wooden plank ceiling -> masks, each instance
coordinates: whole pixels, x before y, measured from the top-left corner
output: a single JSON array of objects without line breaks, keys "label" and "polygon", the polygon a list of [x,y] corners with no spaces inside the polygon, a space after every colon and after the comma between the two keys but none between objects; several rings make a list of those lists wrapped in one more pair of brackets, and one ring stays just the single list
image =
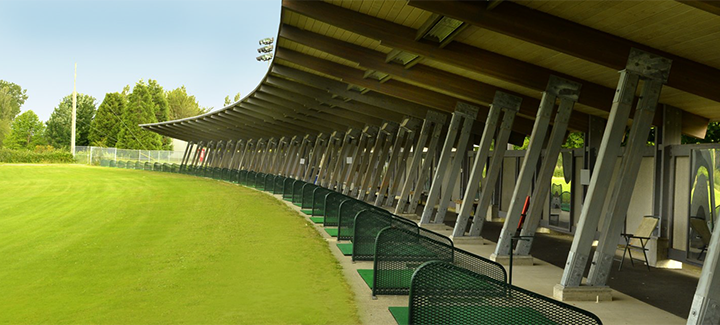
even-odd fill
[{"label": "wooden plank ceiling", "polygon": [[[608,117],[618,77],[630,48],[635,47],[674,59],[668,84],[663,90],[660,103],[683,109],[683,133],[703,137],[708,121],[720,121],[720,10],[710,1],[505,1],[490,10],[483,1],[366,1],[346,0],[318,1],[284,0],[274,59],[268,74],[251,94],[226,108],[197,117],[142,126],[161,134],[189,141],[263,138],[325,133],[380,124],[385,120],[400,122],[405,115],[423,118],[429,109],[450,114],[459,100],[481,106],[478,123],[484,120],[495,92],[501,90],[521,96],[524,103],[512,131],[518,135],[530,133],[541,95],[550,74],[582,82],[583,88],[570,123],[572,131],[586,131],[590,115]],[[662,114],[656,114],[655,125],[662,123]]]}]

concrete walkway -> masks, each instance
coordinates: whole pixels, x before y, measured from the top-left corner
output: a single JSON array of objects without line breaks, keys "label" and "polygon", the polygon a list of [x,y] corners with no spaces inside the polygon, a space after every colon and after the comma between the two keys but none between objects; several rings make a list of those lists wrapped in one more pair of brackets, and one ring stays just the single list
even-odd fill
[{"label": "concrete walkway", "polygon": [[[350,256],[344,256],[336,246],[337,240],[327,234],[321,224],[315,224],[316,231],[328,242],[330,250],[340,263],[348,283],[354,292],[361,320],[365,324],[397,324],[388,310],[388,306],[408,306],[408,296],[379,296],[377,300],[372,299],[371,290],[356,271],[360,269],[372,269],[372,262],[366,261],[352,262]],[[613,302],[570,302],[570,304],[589,311],[595,314],[606,324],[686,324],[686,319],[677,316],[617,291],[613,290]],[[513,285],[553,298],[553,288],[559,281],[562,275],[562,269],[535,258],[533,266],[514,266]],[[495,243],[483,239],[483,244],[478,242],[465,244],[455,243],[457,247],[487,258],[494,252]],[[433,230],[449,237],[452,230],[449,226]],[[299,207],[283,200],[289,206],[305,217],[310,222],[309,216],[302,214]],[[282,200],[282,196],[274,195],[277,199]]]}]

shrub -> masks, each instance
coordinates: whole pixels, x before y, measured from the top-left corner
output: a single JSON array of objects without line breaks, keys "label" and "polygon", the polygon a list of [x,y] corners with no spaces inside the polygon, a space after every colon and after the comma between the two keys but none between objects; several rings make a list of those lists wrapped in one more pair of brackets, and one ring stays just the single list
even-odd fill
[{"label": "shrub", "polygon": [[28,150],[16,150],[5,148],[0,148],[0,162],[3,163],[73,163],[74,161],[72,154],[67,151],[56,150],[45,147],[40,150],[36,150],[35,152]]}]

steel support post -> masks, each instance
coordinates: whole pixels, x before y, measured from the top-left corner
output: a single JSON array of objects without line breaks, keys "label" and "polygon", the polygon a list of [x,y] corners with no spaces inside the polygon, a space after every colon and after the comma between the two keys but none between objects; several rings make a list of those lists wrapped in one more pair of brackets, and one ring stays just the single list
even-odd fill
[{"label": "steel support post", "polygon": [[361,186],[364,174],[367,168],[374,144],[376,143],[379,131],[379,128],[375,126],[368,126],[363,130],[364,144],[360,145],[358,153],[354,159],[358,162],[357,167],[351,175],[350,185],[342,193],[352,197],[357,195],[358,190]]},{"label": "steel support post", "polygon": [[314,140],[314,136],[310,135],[311,134],[306,134],[301,141],[300,147],[297,155],[293,161],[291,166],[290,173],[294,179],[302,179],[302,175],[304,174],[301,169],[300,162],[302,160],[304,161],[310,146]]},{"label": "steel support post", "polygon": [[514,254],[517,256],[528,256],[533,242],[533,237],[539,225],[540,219],[547,202],[547,196],[550,189],[550,186],[561,148],[564,142],[570,115],[574,105],[579,97],[580,85],[573,82],[568,81],[568,87],[565,92],[561,92],[559,96],[560,100],[559,108],[555,119],[546,150],[545,159],[543,159],[540,170],[538,171],[535,189],[531,195],[531,199],[526,220],[521,231],[521,237],[529,239],[518,241]]},{"label": "steel support post", "polygon": [[180,171],[182,171],[185,167],[187,163],[186,160],[186,158],[187,160],[192,149],[193,143],[193,141],[189,141],[187,145],[184,152],[183,157],[181,161],[180,167]]},{"label": "steel support post", "polygon": [[308,160],[307,165],[303,179],[307,182],[315,184],[319,184],[319,182],[316,183],[315,175],[318,175],[318,171],[321,159],[323,157],[325,149],[327,148],[327,135],[322,133],[317,136],[313,149],[310,154]]},{"label": "steel support post", "polygon": [[720,273],[720,227],[716,226],[713,230],[701,273],[695,293],[687,321],[687,325],[712,324],[720,324],[720,277],[716,276]]},{"label": "steel support post", "polygon": [[[563,141],[569,118],[580,91],[580,84],[556,77],[551,75],[546,89],[543,94],[520,172],[516,184],[501,233],[493,255],[495,257],[509,255],[512,248],[512,237],[516,235],[517,225],[519,224],[524,203],[531,190],[534,176],[547,134],[551,117],[555,107],[556,98],[560,98],[560,105],[555,119],[554,138],[551,136],[552,145],[556,145],[558,150]],[[546,196],[537,197],[538,200],[544,200]],[[548,151],[555,149],[548,146]],[[542,187],[546,183],[540,183]],[[554,159],[549,157],[545,159]]]},{"label": "steel support post", "polygon": [[[425,146],[428,142],[428,137],[430,137],[430,142],[428,145],[427,153],[428,157],[434,155],[444,125],[446,121],[446,116],[436,112],[428,111],[419,135],[417,144],[415,146],[412,160],[396,206],[395,213],[400,214],[407,212],[414,213],[417,206],[418,193],[421,192],[420,187],[424,184],[425,171],[429,169],[428,161],[423,162],[423,158]],[[414,193],[410,192],[414,189]]]},{"label": "steel support post", "polygon": [[[587,281],[589,285],[598,286],[605,286],[607,281],[620,237],[623,230],[626,215],[630,202],[642,160],[642,149],[647,146],[646,142],[651,129],[654,116],[662,87],[666,80],[667,74],[653,74],[654,78],[642,75],[644,82],[640,100],[634,116],[632,125],[618,175],[610,198],[610,202],[606,207],[603,223],[597,248],[596,248]],[[670,64],[669,59],[665,65],[656,67],[657,69],[669,72]]]},{"label": "steel support post", "polygon": [[418,136],[419,130],[422,120],[416,118],[417,124],[413,129],[409,131],[409,135],[403,147],[403,151],[395,169],[395,177],[391,181],[388,193],[389,193],[386,201],[384,205],[388,207],[393,207],[395,204],[396,195],[399,195],[398,189],[400,185],[404,183],[404,179],[410,174],[408,169],[407,160],[409,158],[413,145],[415,145],[415,137]]},{"label": "steel support post", "polygon": [[343,178],[345,185],[342,190],[343,195],[349,195],[354,186],[355,180],[359,174],[363,159],[362,155],[367,147],[369,138],[376,135],[378,128],[370,125],[366,125],[361,132],[359,141],[358,141],[352,156],[352,164]]},{"label": "steel support post", "polygon": [[491,201],[495,186],[500,175],[505,153],[506,152],[509,138],[512,132],[512,127],[515,118],[518,111],[516,106],[503,108],[503,119],[497,136],[494,142],[494,150],[484,177],[482,178],[479,198],[477,207],[475,211],[473,221],[469,233],[469,237],[479,237],[486,218],[486,214]]},{"label": "steel support post", "polygon": [[205,166],[210,168],[213,167],[213,161],[215,157],[217,148],[219,146],[220,142],[216,142],[206,153],[206,162]]},{"label": "steel support post", "polygon": [[191,161],[191,166],[195,167],[197,164],[201,150],[204,144],[203,140],[202,142],[201,140],[196,147],[195,149],[194,147],[193,157]]},{"label": "steel support post", "polygon": [[491,144],[495,135],[501,112],[504,107],[516,111],[518,111],[523,98],[500,91],[496,91],[495,95],[488,114],[477,153],[470,173],[468,182],[453,232],[452,237],[460,237],[464,236],[471,211],[474,204],[474,200],[480,187],[480,181],[488,159]]},{"label": "steel support post", "polygon": [[268,142],[265,152],[263,156],[263,160],[261,162],[261,171],[264,173],[270,173],[272,168],[272,160],[277,150],[277,141],[275,138],[271,138]]},{"label": "steel support post", "polygon": [[390,152],[399,128],[399,124],[391,122],[385,130],[387,134],[384,144],[378,157],[376,168],[372,172],[369,191],[367,193],[365,200],[369,201],[374,201],[378,187],[379,189],[382,173],[390,168],[385,166],[390,154]]},{"label": "steel support post", "polygon": [[[400,182],[401,176],[406,167],[405,163],[415,136],[421,123],[420,119],[412,117],[406,117],[403,121],[398,132],[395,143],[392,148],[392,152],[387,170],[383,176],[378,194],[374,204],[381,207],[384,204],[391,207],[394,202],[398,183]],[[387,198],[384,196],[387,192]]]},{"label": "steel support post", "polygon": [[285,158],[287,152],[288,142],[288,138],[284,136],[279,139],[271,165],[270,173],[277,175],[281,175],[281,169],[280,167]]},{"label": "steel support post", "polygon": [[388,134],[384,131],[388,123],[384,122],[377,134],[373,147],[367,159],[367,163],[365,167],[360,171],[362,178],[360,185],[357,189],[357,199],[364,200],[370,185],[369,186],[372,176],[372,171],[377,167],[378,156],[379,156]]},{"label": "steel support post", "polygon": [[291,163],[298,153],[300,144],[300,140],[298,136],[293,136],[289,142],[287,149],[287,154],[284,156],[281,174],[286,177],[291,177],[290,172]]},{"label": "steel support post", "polygon": [[361,134],[361,131],[357,129],[349,128],[346,134],[340,149],[339,158],[331,176],[331,187],[334,186],[338,192],[342,192],[343,183],[345,172],[348,168],[348,164],[347,160],[354,145],[358,141]]},{"label": "steel support post", "polygon": [[257,172],[259,172],[258,167],[260,159],[261,161],[262,153],[263,153],[266,146],[266,140],[262,139],[259,139],[253,151],[253,155],[251,163],[250,170]]},{"label": "steel support post", "polygon": [[334,164],[336,159],[338,155],[339,146],[339,142],[344,138],[344,132],[334,131],[330,137],[328,141],[327,149],[324,154],[320,163],[320,166],[318,179],[322,187],[328,188],[329,179],[329,175],[332,171],[330,167]]},{"label": "steel support post", "polygon": [[251,148],[252,149],[253,148],[255,144],[255,140],[251,139],[249,139],[246,143],[244,150],[239,162],[238,169],[241,170],[248,170],[249,161],[252,154]]},{"label": "steel support post", "polygon": [[239,169],[238,165],[240,158],[241,158],[244,147],[244,142],[242,139],[238,139],[235,146],[231,160],[230,165],[230,169],[234,170]]},{"label": "steel support post", "polygon": [[566,263],[560,285],[562,287],[576,287],[580,286],[598,224],[604,206],[624,135],[637,86],[641,75],[647,76],[646,71],[651,66],[655,66],[659,63],[664,63],[669,66],[670,62],[661,58],[651,58],[648,54],[632,48],[625,70],[620,71],[620,77],[612,107],[601,143],[597,159],[576,231]]},{"label": "steel support post", "polygon": [[[442,188],[446,188],[447,192],[451,192],[460,169],[460,164],[469,140],[473,123],[477,116],[479,108],[475,106],[463,103],[457,103],[455,112],[453,112],[451,121],[438,164],[438,165],[424,209],[422,213],[420,223],[421,225],[431,223],[433,214],[435,213],[435,205],[442,200],[441,194],[449,200],[448,193],[441,193]],[[452,154],[452,150],[457,140],[457,149],[455,159],[451,167]],[[444,217],[440,218],[439,214],[435,216],[441,222]]]}]

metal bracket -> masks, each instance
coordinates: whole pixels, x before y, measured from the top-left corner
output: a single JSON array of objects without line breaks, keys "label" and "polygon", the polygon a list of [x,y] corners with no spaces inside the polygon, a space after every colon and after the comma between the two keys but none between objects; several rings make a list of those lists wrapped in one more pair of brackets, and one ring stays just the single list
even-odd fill
[{"label": "metal bracket", "polygon": [[503,111],[511,110],[516,112],[519,111],[522,102],[522,98],[502,91],[496,91],[493,101],[491,105],[495,106],[499,106]]},{"label": "metal bracket", "polygon": [[626,70],[639,75],[644,78],[660,80],[664,83],[666,82],[669,76],[672,60],[647,52],[634,48],[632,48],[629,55],[628,61],[626,66]]},{"label": "metal bracket", "polygon": [[394,134],[398,131],[399,127],[399,124],[395,122],[389,121],[384,121],[380,130],[381,131],[387,134]]},{"label": "metal bracket", "polygon": [[462,102],[457,102],[454,113],[457,114],[461,115],[461,117],[468,118],[474,120],[477,118],[478,110],[479,112],[479,107],[477,106]]},{"label": "metal bracket", "polygon": [[445,124],[447,121],[447,115],[442,113],[431,110],[427,110],[426,116],[425,120],[435,123],[440,124]]},{"label": "metal bracket", "polygon": [[413,117],[406,117],[401,125],[401,127],[405,129],[410,132],[414,132],[418,129],[419,129],[423,122],[422,119],[417,118]]},{"label": "metal bracket", "polygon": [[546,91],[554,95],[563,99],[568,99],[572,101],[577,102],[580,92],[582,86],[580,83],[576,82],[563,78],[551,75],[547,86]]}]

